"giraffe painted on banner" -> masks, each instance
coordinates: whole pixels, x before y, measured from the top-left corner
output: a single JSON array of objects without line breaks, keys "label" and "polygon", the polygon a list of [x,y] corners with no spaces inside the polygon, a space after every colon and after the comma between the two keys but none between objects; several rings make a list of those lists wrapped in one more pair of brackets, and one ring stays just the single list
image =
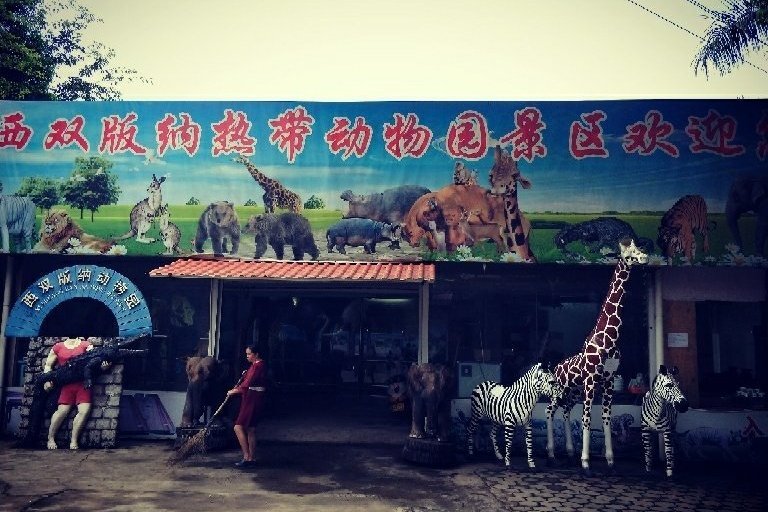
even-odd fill
[{"label": "giraffe painted on banner", "polygon": [[504,151],[497,144],[494,155],[494,164],[489,174],[491,188],[489,193],[503,197],[504,207],[505,223],[500,230],[501,237],[505,242],[508,251],[516,253],[522,260],[535,262],[535,257],[529,246],[528,234],[530,229],[530,225],[519,208],[517,190],[518,181],[525,189],[531,188],[531,182],[521,175],[516,162],[511,155]]},{"label": "giraffe painted on banner", "polygon": [[303,206],[299,195],[288,189],[278,181],[265,175],[259,171],[245,156],[241,155],[234,160],[245,165],[248,171],[254,179],[264,190],[263,200],[266,213],[274,213],[275,207],[284,208],[296,213],[300,213]]},{"label": "giraffe painted on banner", "polygon": [[619,365],[620,353],[618,349],[619,330],[622,323],[621,316],[622,301],[626,291],[625,287],[633,265],[647,263],[649,257],[636,246],[632,238],[624,238],[619,243],[620,254],[612,278],[608,292],[603,303],[594,328],[585,340],[582,350],[557,364],[554,369],[555,376],[564,390],[561,397],[552,399],[546,410],[548,462],[554,463],[553,416],[558,407],[562,407],[565,428],[566,448],[569,458],[573,458],[574,452],[573,441],[570,426],[570,411],[583,396],[582,437],[581,467],[584,473],[589,474],[589,458],[592,404],[598,390],[602,390],[602,419],[605,444],[605,457],[610,470],[613,470],[614,459],[610,428],[613,385],[613,379]]}]

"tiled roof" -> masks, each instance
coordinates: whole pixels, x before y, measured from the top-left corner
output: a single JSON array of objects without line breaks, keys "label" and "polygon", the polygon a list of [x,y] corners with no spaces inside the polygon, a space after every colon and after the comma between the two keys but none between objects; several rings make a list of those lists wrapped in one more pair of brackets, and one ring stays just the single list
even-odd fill
[{"label": "tiled roof", "polygon": [[361,282],[380,281],[406,283],[435,282],[435,265],[430,263],[390,262],[307,261],[253,260],[225,259],[180,259],[150,271],[149,276],[155,277],[204,278],[291,281],[334,281]]}]

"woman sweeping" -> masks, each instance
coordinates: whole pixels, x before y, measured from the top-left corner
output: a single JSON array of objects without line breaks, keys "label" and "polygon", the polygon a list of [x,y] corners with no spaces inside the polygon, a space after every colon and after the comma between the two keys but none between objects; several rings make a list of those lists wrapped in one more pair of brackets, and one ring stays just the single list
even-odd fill
[{"label": "woman sweeping", "polygon": [[234,430],[244,457],[234,465],[240,467],[252,466],[256,447],[256,428],[265,404],[265,397],[267,376],[266,365],[253,345],[248,345],[245,350],[246,359],[251,364],[240,383],[227,392],[227,396],[240,394],[242,398],[238,415],[234,425]]}]

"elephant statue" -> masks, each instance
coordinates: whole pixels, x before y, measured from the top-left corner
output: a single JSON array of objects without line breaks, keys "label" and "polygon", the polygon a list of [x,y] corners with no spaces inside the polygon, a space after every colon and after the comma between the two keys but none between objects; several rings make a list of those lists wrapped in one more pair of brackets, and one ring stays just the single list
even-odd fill
[{"label": "elephant statue", "polygon": [[188,380],[188,384],[185,403],[182,414],[181,427],[192,427],[197,425],[207,406],[216,406],[215,401],[224,399],[226,392],[225,373],[223,364],[211,356],[195,356],[187,358],[186,369]]},{"label": "elephant statue", "polygon": [[756,217],[755,236],[755,253],[763,257],[765,250],[765,243],[768,236],[768,177],[762,176],[760,177],[739,177],[734,180],[729,191],[725,210],[727,223],[732,236],[733,242],[743,250],[743,245],[738,223],[739,217],[748,212],[754,212]]},{"label": "elephant statue", "polygon": [[412,425],[409,437],[414,438],[436,437],[439,442],[447,442],[450,430],[450,396],[454,382],[454,375],[450,368],[440,364],[425,363],[420,365],[413,364],[408,371],[407,375],[408,391],[412,401]]}]

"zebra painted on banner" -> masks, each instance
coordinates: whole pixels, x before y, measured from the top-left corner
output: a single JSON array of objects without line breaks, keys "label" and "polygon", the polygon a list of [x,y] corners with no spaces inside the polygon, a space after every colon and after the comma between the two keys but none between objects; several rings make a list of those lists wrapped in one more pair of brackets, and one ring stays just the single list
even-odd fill
[{"label": "zebra painted on banner", "polygon": [[657,376],[654,380],[650,389],[645,395],[642,402],[641,416],[642,436],[645,458],[646,471],[650,473],[653,459],[651,437],[653,433],[661,433],[663,437],[666,462],[666,475],[670,478],[673,474],[674,462],[674,452],[673,437],[675,433],[677,416],[678,412],[683,413],[688,409],[688,401],[681,391],[676,378],[677,368],[673,367],[668,369],[665,365],[661,365]]},{"label": "zebra painted on banner", "polygon": [[[503,460],[508,469],[511,463],[511,447],[516,425],[525,427],[527,458],[528,468],[534,469],[531,415],[534,407],[541,395],[556,397],[562,392],[562,388],[549,368],[545,368],[539,363],[532,367],[520,378],[508,387],[492,381],[483,381],[474,388],[471,398],[471,416],[467,429],[467,446],[469,456],[474,454],[474,435],[481,419],[488,419],[492,423],[491,440],[497,459]],[[506,452],[503,458],[498,446],[497,433],[501,425],[504,429]]]}]

